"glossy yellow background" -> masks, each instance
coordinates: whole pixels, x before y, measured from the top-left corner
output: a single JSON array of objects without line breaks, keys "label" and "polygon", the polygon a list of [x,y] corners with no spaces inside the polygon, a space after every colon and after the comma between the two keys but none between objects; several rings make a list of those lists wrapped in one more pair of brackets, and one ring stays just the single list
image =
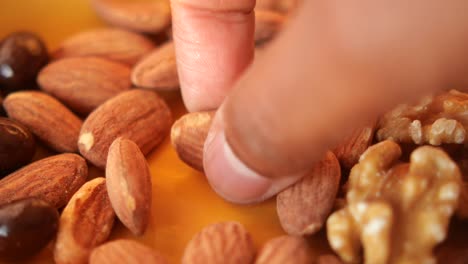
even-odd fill
[{"label": "glossy yellow background", "polygon": [[[203,227],[215,222],[227,220],[235,220],[241,222],[251,233],[257,247],[270,238],[283,233],[277,219],[274,200],[252,206],[240,206],[231,204],[218,197],[210,188],[203,175],[190,168],[180,161],[171,146],[169,138],[164,141],[148,158],[152,174],[153,188],[153,198],[152,215],[148,230],[142,237],[134,237],[117,221],[111,239],[124,237],[138,240],[161,252],[170,259],[171,263],[178,263],[184,248],[193,235]],[[46,40],[50,51],[56,48],[61,41],[74,33],[104,25],[93,13],[87,0],[0,0],[0,38],[16,30],[26,30],[36,32]],[[174,118],[178,117],[185,112],[178,93],[164,95],[173,110]],[[34,263],[52,263],[51,246],[32,261]],[[94,170],[93,175],[105,175],[100,171]]]}]

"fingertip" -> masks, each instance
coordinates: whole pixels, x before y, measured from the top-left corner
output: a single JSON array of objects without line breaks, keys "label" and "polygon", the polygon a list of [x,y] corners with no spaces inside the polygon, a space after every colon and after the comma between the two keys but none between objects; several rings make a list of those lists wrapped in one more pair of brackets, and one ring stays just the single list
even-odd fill
[{"label": "fingertip", "polygon": [[297,175],[275,179],[267,178],[250,169],[235,155],[226,140],[224,133],[223,126],[218,114],[215,118],[211,129],[206,140],[204,151],[204,168],[206,176],[211,186],[216,193],[225,199],[231,202],[241,204],[247,204],[259,202],[270,198],[288,186],[294,183],[302,177],[302,173]]},{"label": "fingertip", "polygon": [[253,59],[254,43],[254,14],[247,11],[254,7],[250,3],[254,0],[236,1],[216,1],[212,0],[200,1],[176,1],[172,0],[173,17],[173,37],[175,45],[177,65],[182,95],[187,108],[191,112],[213,109],[218,108],[233,84]]},{"label": "fingertip", "polygon": [[260,176],[248,168],[241,162],[235,156],[225,139],[222,127],[218,124],[214,124],[208,135],[205,145],[204,158],[204,171],[211,186],[218,195],[229,201],[242,204],[255,202],[267,191],[271,184],[271,181]]}]

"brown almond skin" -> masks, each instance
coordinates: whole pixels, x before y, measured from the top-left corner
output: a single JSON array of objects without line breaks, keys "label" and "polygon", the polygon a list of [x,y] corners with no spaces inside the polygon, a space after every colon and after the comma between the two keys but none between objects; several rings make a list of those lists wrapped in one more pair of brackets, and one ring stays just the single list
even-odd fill
[{"label": "brown almond skin", "polygon": [[175,51],[173,42],[168,42],[145,57],[133,67],[131,78],[134,85],[141,88],[152,89],[159,91],[170,91],[179,89],[179,80],[177,70]]},{"label": "brown almond skin", "polygon": [[25,125],[34,134],[51,148],[58,152],[77,152],[78,150],[76,143],[77,141],[82,122],[79,118],[61,103],[54,98],[44,93],[36,91],[23,91],[9,94],[4,100],[3,105],[9,117]]},{"label": "brown almond skin", "polygon": [[126,65],[102,58],[94,57],[78,57],[74,58],[65,58],[49,64],[41,70],[38,76],[38,82],[41,89],[57,98],[76,112],[82,114],[88,114],[98,106],[107,100],[121,92],[131,89],[130,74],[130,68]]},{"label": "brown almond skin", "polygon": [[190,113],[183,116],[174,123],[171,130],[171,142],[179,157],[183,161],[188,165],[197,170],[203,172],[203,147],[208,134],[211,123],[215,113],[214,111],[209,111],[207,112],[202,112]]},{"label": "brown almond skin", "polygon": [[170,264],[163,255],[142,244],[135,241],[130,240],[126,239],[120,239],[113,241],[104,244],[94,249],[91,253],[89,263],[92,264],[138,264],[142,263],[149,264]]},{"label": "brown almond skin", "polygon": [[313,262],[313,258],[306,240],[299,236],[281,236],[270,240],[265,244],[257,255],[256,259],[255,264],[309,264]]},{"label": "brown almond skin", "polygon": [[56,208],[60,208],[67,204],[71,197],[85,182],[88,175],[88,168],[85,160],[77,154],[60,154],[43,159],[30,164],[0,180],[0,204],[8,203],[17,200],[29,197],[36,197],[43,200]]},{"label": "brown almond skin", "polygon": [[244,227],[239,222],[221,222],[206,227],[196,234],[187,245],[184,252],[182,260],[182,264],[204,264],[208,263],[213,264],[232,264],[251,263],[254,261],[255,253],[255,249],[250,235]]},{"label": "brown almond skin", "polygon": [[281,225],[286,233],[293,235],[310,235],[316,233],[321,229],[332,209],[334,205],[335,199],[339,188],[341,173],[339,162],[333,153],[329,151],[323,160],[317,163],[311,171],[302,179],[293,185],[280,192],[277,196],[277,212]]},{"label": "brown almond skin", "polygon": [[109,149],[106,168],[106,179],[109,196],[112,206],[117,216],[126,227],[135,235],[142,235],[145,231],[149,221],[152,197],[152,187],[150,171],[145,158],[138,147],[133,141],[123,138],[117,138],[112,144]]},{"label": "brown almond skin", "polygon": [[283,15],[277,12],[265,10],[257,10],[255,13],[255,32],[254,37],[256,45],[259,46],[273,39],[274,37],[281,29],[286,20],[286,16]]},{"label": "brown almond skin", "polygon": [[53,58],[57,59],[67,57],[75,57],[92,56],[101,57],[126,64],[132,66],[144,56],[153,50],[155,46],[151,40],[141,35],[121,29],[107,28],[101,28],[79,33],[65,40],[53,54]]},{"label": "brown almond skin", "polygon": [[78,142],[80,153],[88,160],[98,167],[105,168],[109,148],[113,141],[119,137],[124,137],[136,143],[144,155],[148,154],[152,150],[163,140],[171,126],[172,120],[170,109],[166,104],[156,93],[149,91],[134,89],[129,91],[123,92],[107,101],[90,114],[83,124]]},{"label": "brown almond skin", "polygon": [[142,33],[158,33],[163,31],[170,26],[171,20],[171,12],[169,4],[169,1],[149,1],[145,2],[131,1],[107,0],[91,0],[91,4],[98,15],[106,22],[111,25]]},{"label": "brown almond skin", "polygon": [[92,180],[83,185],[73,196],[63,211],[60,218],[59,227],[54,250],[54,261],[59,264],[72,263],[87,263],[90,254],[93,249],[106,241],[111,231],[114,221],[115,215],[110,203],[106,188],[105,178],[100,177]]},{"label": "brown almond skin", "polygon": [[372,143],[374,137],[375,131],[375,123],[374,125],[365,127],[361,129],[356,130],[341,144],[333,150],[341,165],[345,169],[350,170],[354,165],[358,163],[360,157],[367,149]]}]

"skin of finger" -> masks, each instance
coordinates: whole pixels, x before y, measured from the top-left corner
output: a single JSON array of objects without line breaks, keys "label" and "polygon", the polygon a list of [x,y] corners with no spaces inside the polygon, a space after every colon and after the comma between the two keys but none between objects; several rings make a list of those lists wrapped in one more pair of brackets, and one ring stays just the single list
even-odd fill
[{"label": "skin of finger", "polygon": [[176,55],[182,95],[187,108],[190,112],[214,109],[219,106],[236,80],[253,59],[254,45],[254,18],[253,9],[255,1],[216,1],[212,0],[198,1],[182,1],[172,0],[174,41],[176,50]]},{"label": "skin of finger", "polygon": [[228,201],[239,204],[250,204],[260,202],[270,198],[280,191],[294,183],[305,175],[307,172],[302,172],[295,175],[286,176],[280,179],[272,179],[264,177],[249,169],[234,155],[225,141],[222,124],[224,123],[218,120],[222,115],[215,115],[213,122],[213,126],[210,133],[207,137],[204,151],[205,154],[203,159],[206,177],[211,186],[216,193]]},{"label": "skin of finger", "polygon": [[226,138],[234,153],[250,168],[264,176],[279,177],[309,168],[324,152],[337,144],[352,130],[364,124],[399,103],[415,100],[428,93],[447,86],[459,66],[458,55],[465,53],[467,26],[459,24],[462,14],[459,9],[468,5],[460,1],[450,4],[434,1],[396,1],[389,2],[332,0],[328,1],[307,1],[283,33],[247,71],[235,86],[223,106],[224,124]]}]

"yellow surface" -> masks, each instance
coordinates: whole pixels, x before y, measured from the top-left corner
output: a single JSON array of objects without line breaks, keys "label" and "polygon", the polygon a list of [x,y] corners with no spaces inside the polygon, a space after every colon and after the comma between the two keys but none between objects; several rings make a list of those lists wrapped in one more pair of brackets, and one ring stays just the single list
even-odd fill
[{"label": "yellow surface", "polygon": [[[250,231],[257,246],[272,237],[283,234],[276,215],[274,201],[269,201],[259,205],[249,206],[239,206],[228,203],[218,197],[210,188],[203,175],[190,168],[180,161],[171,146],[168,137],[148,158],[152,174],[153,188],[153,196],[152,217],[147,232],[141,237],[135,238],[117,221],[111,239],[122,237],[130,238],[138,240],[161,252],[169,258],[172,263],[178,263],[185,246],[192,236],[203,227],[211,223],[227,220],[236,220],[242,223]],[[36,32],[46,40],[50,50],[54,49],[63,39],[79,31],[105,25],[93,14],[87,0],[0,0],[0,38],[16,30],[26,30]],[[173,111],[175,119],[185,112],[178,93],[165,95]],[[32,261],[34,263],[52,263],[51,246]],[[94,170],[94,174],[103,175],[103,172]]]}]

